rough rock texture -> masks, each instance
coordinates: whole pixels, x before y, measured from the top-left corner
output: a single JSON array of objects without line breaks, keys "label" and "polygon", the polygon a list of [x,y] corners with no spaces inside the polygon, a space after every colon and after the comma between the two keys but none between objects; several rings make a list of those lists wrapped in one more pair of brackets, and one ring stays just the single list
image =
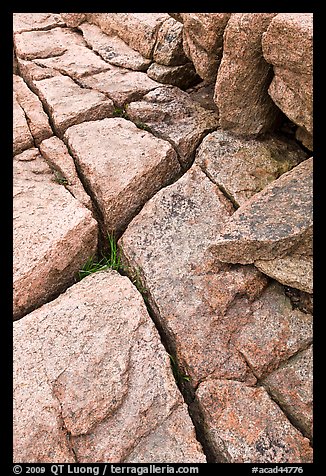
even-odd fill
[{"label": "rough rock texture", "polygon": [[149,132],[139,129],[131,122],[121,118],[116,118],[99,121],[87,122],[70,128],[66,131],[65,139],[78,165],[79,170],[92,193],[103,216],[104,224],[107,230],[112,233],[119,233],[128,223],[150,197],[162,187],[171,182],[180,173],[180,167],[175,152],[169,143],[153,136]]},{"label": "rough rock texture", "polygon": [[15,92],[13,92],[13,154],[15,155],[20,153],[26,149],[34,146],[34,141],[27,123],[24,111],[19,104],[17,100]]},{"label": "rough rock texture", "polygon": [[101,119],[112,115],[114,110],[113,102],[101,93],[80,87],[71,78],[64,76],[58,76],[41,80],[34,83],[40,98],[47,108],[51,116],[56,133],[60,138],[67,128],[71,125],[86,121]]},{"label": "rough rock texture", "polygon": [[306,350],[300,352],[274,372],[265,378],[262,383],[277,402],[287,413],[299,428],[304,432],[305,436],[312,438],[313,418],[313,354],[312,345]]},{"label": "rough rock texture", "polygon": [[84,76],[88,76],[94,74],[110,69],[110,65],[93,52],[87,47],[77,45],[70,48],[61,55],[56,57],[43,59],[44,60],[33,60],[36,64],[50,68],[56,69],[61,73],[69,76],[74,79],[78,79]]},{"label": "rough rock texture", "polygon": [[50,78],[56,76],[62,76],[58,70],[49,68],[35,64],[33,61],[27,61],[20,59],[22,58],[17,57],[17,61],[19,69],[19,74],[23,77],[25,81],[33,92],[37,94],[37,89],[35,86],[35,82],[43,79]]},{"label": "rough rock texture", "polygon": [[156,41],[158,31],[163,22],[170,18],[167,13],[92,13],[87,15],[88,22],[95,24],[100,27],[103,32],[109,34],[115,33],[132,48],[141,53],[146,58],[151,58]]},{"label": "rough rock texture", "polygon": [[41,141],[52,136],[53,134],[48,117],[44,111],[41,103],[39,99],[28,87],[24,81],[20,76],[14,75],[13,80],[13,89],[17,99],[24,112],[26,118],[28,122],[29,128],[36,145],[39,145]]},{"label": "rough rock texture", "polygon": [[86,14],[84,13],[60,13],[60,15],[63,20],[68,27],[76,28],[77,27],[86,20]]},{"label": "rough rock texture", "polygon": [[262,43],[264,58],[273,65],[274,75],[272,82],[269,88],[269,93],[275,103],[294,123],[303,128],[306,135],[306,143],[312,145],[313,122],[313,13],[279,13],[272,21],[267,31],[263,36]]},{"label": "rough rock texture", "polygon": [[203,81],[197,85],[193,87],[188,89],[187,92],[191,98],[199,103],[203,108],[210,110],[217,111],[217,107],[215,103],[213,98],[214,94],[214,89],[215,85],[213,84],[206,85]]},{"label": "rough rock texture", "polygon": [[14,49],[13,51],[13,74],[15,75],[19,74],[19,69],[17,60]]},{"label": "rough rock texture", "polygon": [[277,123],[281,113],[268,94],[268,90],[273,74],[272,68],[263,57],[261,43],[262,37],[276,13],[233,13],[225,29],[223,49],[223,57],[217,75],[215,90],[215,99],[220,115],[220,124],[223,129],[231,130],[235,133],[250,136],[256,136],[273,128]]},{"label": "rough rock texture", "polygon": [[192,63],[188,61],[188,63],[178,66],[167,66],[156,63],[152,63],[150,67],[148,68],[147,73],[150,78],[161,83],[168,84],[184,89],[188,88],[191,85],[196,81],[198,77]]},{"label": "rough rock texture", "polygon": [[111,66],[110,70],[81,79],[81,84],[89,88],[95,89],[109,96],[116,106],[121,107],[130,102],[141,99],[144,95],[156,87],[160,86],[159,82],[154,81],[148,77],[146,73],[127,70],[129,69]]},{"label": "rough rock texture", "polygon": [[312,462],[312,449],[309,444],[309,440],[302,435],[289,421],[276,403],[271,400],[264,388],[255,388],[249,387],[242,383],[228,380],[219,380],[209,379],[200,385],[197,391],[197,400],[205,417],[206,425],[206,435],[220,460],[231,463],[307,463]]},{"label": "rough rock texture", "polygon": [[222,130],[218,130],[205,137],[197,151],[195,161],[202,169],[227,195],[238,206],[242,205],[245,201],[268,185],[282,174],[288,171],[307,158],[307,154],[294,142],[275,135],[259,139],[244,139],[235,137],[232,133]]},{"label": "rough rock texture", "polygon": [[153,60],[161,65],[174,66],[185,64],[189,61],[183,50],[183,25],[179,22],[172,18],[168,18],[163,23],[158,32],[157,38],[153,53]]},{"label": "rough rock texture", "polygon": [[300,142],[308,149],[311,151],[313,151],[313,138],[312,134],[309,134],[304,128],[300,127],[298,127],[296,131],[296,139]]},{"label": "rough rock texture", "polygon": [[199,76],[208,83],[214,82],[216,77],[217,71],[222,57],[223,41],[223,33],[231,14],[229,13],[182,13],[181,16],[183,23],[183,44],[185,52],[192,61]]},{"label": "rough rock texture", "polygon": [[70,193],[85,206],[92,211],[93,211],[92,201],[86,192],[78,176],[74,162],[65,144],[57,137],[54,136],[49,139],[43,141],[40,145],[40,151],[42,155],[46,160],[50,166],[57,174],[57,179],[62,182]]},{"label": "rough rock texture", "polygon": [[261,295],[252,305],[252,313],[246,324],[237,332],[233,335],[233,344],[245,359],[256,376],[260,378],[276,369],[280,364],[300,350],[305,348],[312,342],[313,324],[312,316],[293,308],[289,299],[285,294],[281,286],[277,283],[273,283],[267,287]]},{"label": "rough rock texture", "polygon": [[163,330],[171,346],[175,350],[178,361],[185,374],[189,375],[193,386],[208,375],[213,374],[221,378],[231,378],[254,383],[255,379],[242,357],[229,343],[233,333],[249,319],[251,312],[250,301],[260,294],[266,285],[266,280],[253,266],[234,266],[224,265],[214,260],[206,250],[232,212],[232,206],[216,186],[204,174],[195,164],[187,173],[174,184],[158,192],[143,208],[136,218],[132,221],[119,241],[129,268],[147,291],[149,301],[156,314],[158,324]]},{"label": "rough rock texture", "polygon": [[196,102],[190,99],[186,93],[175,87],[164,86],[155,89],[144,96],[143,101],[131,103],[128,108],[128,114],[132,121],[140,121],[148,125],[153,133],[166,140],[170,141],[177,151],[181,160],[182,164],[186,165],[190,163],[196,148],[205,134],[217,128],[218,124],[218,114],[214,112],[206,110]]},{"label": "rough rock texture", "polygon": [[79,28],[82,32],[87,45],[95,51],[106,61],[114,65],[138,71],[146,71],[151,62],[149,59],[147,59],[138,52],[128,46],[125,42],[115,35],[106,35],[98,26],[84,22]]},{"label": "rough rock texture", "polygon": [[[175,462],[205,462],[205,457],[195,437],[195,432],[181,396],[175,384],[167,355],[141,298],[128,279],[112,271],[93,274],[69,289],[57,299],[45,305],[14,325],[14,404],[15,408],[14,429],[14,462],[76,462],[115,462],[142,459],[149,463],[154,444],[156,461],[162,461]],[[164,445],[161,450],[155,443],[160,437],[174,443],[169,449]]]},{"label": "rough rock texture", "polygon": [[63,186],[56,182],[49,167],[39,153],[38,149],[30,149],[14,157],[13,172],[14,181],[13,222],[14,226],[13,239],[14,259],[13,263],[14,289],[14,319],[19,318],[35,307],[42,304],[56,293],[62,291],[66,284],[70,284],[74,275],[89,257],[95,252],[97,244],[97,224],[90,212],[76,200],[72,196]]},{"label": "rough rock texture", "polygon": [[251,263],[263,259],[269,260],[275,258],[283,257],[289,251],[295,251],[295,247],[305,242],[305,253],[311,256],[312,238],[312,210],[313,206],[312,199],[312,158],[304,161],[286,173],[249,199],[233,215],[223,229],[222,233],[217,237],[213,247],[213,252],[219,260],[234,263]]},{"label": "rough rock texture", "polygon": [[25,31],[38,30],[48,30],[55,27],[59,27],[65,24],[59,14],[49,13],[13,13],[13,29],[14,33],[20,33]]},{"label": "rough rock texture", "polygon": [[17,56],[24,60],[30,60],[60,56],[72,46],[83,46],[85,43],[81,36],[69,29],[59,28],[55,28],[49,31],[29,31],[18,34],[15,35],[15,47]]}]

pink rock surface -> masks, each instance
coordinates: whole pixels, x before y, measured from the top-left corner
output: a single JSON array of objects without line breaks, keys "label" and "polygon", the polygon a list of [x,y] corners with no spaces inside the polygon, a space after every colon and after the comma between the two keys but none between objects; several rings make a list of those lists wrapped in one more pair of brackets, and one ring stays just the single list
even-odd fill
[{"label": "pink rock surface", "polygon": [[185,64],[189,61],[184,52],[183,47],[183,25],[179,22],[172,18],[167,18],[160,28],[157,35],[157,39],[153,53],[153,60],[161,65],[174,66]]},{"label": "pink rock surface", "polygon": [[116,35],[108,35],[102,32],[102,31],[98,26],[85,22],[79,28],[82,32],[86,43],[106,61],[114,65],[138,71],[145,71],[148,67],[151,61],[143,56],[137,51],[128,46],[123,40]]},{"label": "pink rock surface", "polygon": [[267,376],[262,382],[274,399],[287,413],[307,437],[312,438],[313,420],[313,356],[312,345],[306,350],[304,350],[285,363],[274,372]]},{"label": "pink rock surface", "polygon": [[140,121],[148,125],[153,133],[164,139],[169,141],[176,149],[183,165],[188,165],[191,161],[196,148],[205,134],[210,131],[214,130],[218,125],[218,117],[217,113],[203,108],[196,102],[190,99],[188,94],[175,87],[162,86],[157,88],[145,95],[142,101],[136,102],[132,102],[128,107],[128,116],[134,121]]},{"label": "pink rock surface", "polygon": [[65,144],[58,137],[54,136],[49,139],[43,141],[40,145],[40,151],[42,155],[49,164],[52,169],[56,171],[70,193],[86,207],[93,212],[93,207],[91,199],[85,190],[78,176],[74,162],[74,161]]},{"label": "pink rock surface", "polygon": [[13,80],[13,87],[15,94],[20,106],[21,106],[28,121],[29,128],[36,145],[39,145],[41,141],[52,136],[53,134],[48,118],[39,99],[28,87],[24,81],[20,76],[14,75]]},{"label": "pink rock surface", "polygon": [[233,334],[233,344],[244,357],[255,375],[259,378],[274,370],[283,362],[300,350],[305,348],[312,342],[313,331],[312,327],[313,323],[312,316],[297,309],[293,310],[290,300],[286,297],[282,288],[278,283],[274,283],[269,286],[253,304],[251,310],[252,314],[243,327]]},{"label": "pink rock surface", "polygon": [[60,13],[60,15],[63,20],[67,26],[75,28],[77,27],[86,20],[86,14],[84,13]]},{"label": "pink rock surface", "polygon": [[306,135],[305,142],[312,147],[313,119],[313,13],[279,13],[273,20],[263,37],[262,43],[264,58],[273,65],[274,77],[269,89],[269,93],[275,103],[293,122],[302,128]]},{"label": "pink rock surface", "polygon": [[229,380],[219,380],[209,379],[200,385],[196,393],[197,401],[205,418],[206,434],[218,460],[230,463],[307,463],[312,462],[312,449],[309,444],[309,440],[303,436],[289,421],[276,403],[271,400],[265,389],[249,387],[242,383]]},{"label": "pink rock surface", "polygon": [[15,34],[14,38],[14,42],[17,56],[24,60],[32,60],[36,58],[45,58],[62,55],[69,47],[76,45],[84,45],[85,43],[81,36],[69,29],[59,28],[55,28],[48,31],[29,31]]},{"label": "pink rock surface", "polygon": [[88,186],[94,196],[98,206],[102,213],[106,230],[111,233],[119,233],[128,223],[150,197],[162,187],[171,182],[180,173],[180,167],[175,152],[169,143],[155,137],[146,131],[139,129],[131,122],[121,118],[115,118],[98,121],[87,122],[67,129],[65,139]]},{"label": "pink rock surface", "polygon": [[104,61],[90,49],[84,46],[75,45],[66,50],[62,55],[50,58],[41,59],[34,60],[38,65],[53,69],[57,69],[61,74],[67,75],[74,79],[78,79],[81,77],[98,73],[110,69],[110,65]]},{"label": "pink rock surface", "polygon": [[217,238],[212,251],[220,261],[235,263],[252,263],[258,260],[268,260],[282,257],[290,251],[295,251],[295,247],[305,243],[305,255],[312,255],[312,233],[313,219],[312,212],[313,208],[312,197],[312,170],[313,166],[312,157],[302,162],[290,171],[285,173],[249,199],[236,211],[225,226],[222,232]]},{"label": "pink rock surface", "polygon": [[18,319],[37,306],[41,305],[71,283],[75,274],[90,256],[94,254],[97,246],[97,223],[92,217],[91,212],[79,203],[63,186],[56,182],[49,167],[39,153],[38,149],[30,149],[14,157],[14,181],[13,222],[14,226],[13,239],[14,259],[13,263],[14,313],[14,319]]},{"label": "pink rock surface", "polygon": [[96,91],[89,90],[81,87],[68,77],[64,76],[58,76],[34,82],[34,86],[37,91],[40,98],[47,109],[52,119],[57,134],[60,138],[69,126],[86,121],[101,119],[112,115],[114,108],[112,101],[103,94]]},{"label": "pink rock surface", "polygon": [[39,30],[48,30],[55,27],[60,27],[65,25],[62,19],[59,14],[49,13],[13,13],[13,27],[14,33],[18,33],[26,31]]},{"label": "pink rock surface", "polygon": [[146,73],[127,70],[129,69],[112,66],[111,65],[110,70],[81,79],[81,83],[87,87],[97,90],[107,95],[118,107],[122,107],[129,102],[141,99],[145,94],[159,86],[159,83],[149,78]]},{"label": "pink rock surface", "polygon": [[146,58],[151,58],[153,49],[156,42],[158,31],[163,22],[170,17],[167,13],[92,13],[87,16],[89,22],[95,24],[100,27],[103,32],[109,34],[115,33],[126,43],[132,48],[140,53]]},{"label": "pink rock surface", "polygon": [[247,200],[281,175],[294,167],[307,158],[307,154],[301,149],[295,141],[285,140],[282,136],[271,135],[262,139],[245,139],[237,137],[227,131],[219,130],[206,136],[203,140],[196,153],[196,162],[202,169],[227,195],[236,205],[240,206]]},{"label": "pink rock surface", "polygon": [[156,63],[152,63],[147,72],[148,76],[158,82],[165,84],[170,84],[178,87],[182,89],[186,89],[195,82],[198,78],[192,62],[187,63],[182,65],[174,66],[169,66],[163,65]]},{"label": "pink rock surface", "polygon": [[229,13],[181,13],[183,24],[183,43],[184,49],[188,57],[192,60],[198,75],[208,83],[214,82],[216,77],[217,72],[222,56],[223,46],[223,33],[231,14]]},{"label": "pink rock surface", "polygon": [[27,123],[24,111],[19,104],[15,92],[13,94],[13,154],[15,155],[20,153],[26,149],[34,146],[34,141]]},{"label": "pink rock surface", "polygon": [[261,45],[262,35],[267,29],[276,13],[233,13],[225,30],[223,46],[223,57],[217,75],[215,90],[215,99],[220,115],[220,124],[223,129],[227,129],[241,135],[256,136],[274,128],[280,116],[280,112],[271,99],[268,93],[268,88],[273,75],[272,68],[264,59]]},{"label": "pink rock surface", "polygon": [[[36,310],[14,325],[14,374],[15,396],[14,425],[14,462],[77,462],[81,463],[134,461],[143,458],[144,462],[160,461],[179,462],[186,461],[205,462],[205,457],[195,437],[194,429],[174,380],[167,355],[140,295],[127,278],[112,271],[93,274],[70,288],[58,298]],[[154,446],[158,437],[174,443],[171,448]]]},{"label": "pink rock surface", "polygon": [[242,357],[230,343],[231,336],[251,318],[251,303],[262,291],[266,285],[266,279],[252,266],[233,266],[223,265],[207,253],[207,248],[232,212],[232,206],[216,186],[205,175],[195,164],[185,175],[172,185],[161,190],[148,202],[130,224],[119,242],[128,265],[129,272],[133,272],[136,280],[140,280],[155,314],[158,325],[163,329],[165,337],[174,350],[183,374],[188,375],[192,386],[196,387],[199,381],[212,374],[222,378],[238,379],[252,384],[256,379]]}]

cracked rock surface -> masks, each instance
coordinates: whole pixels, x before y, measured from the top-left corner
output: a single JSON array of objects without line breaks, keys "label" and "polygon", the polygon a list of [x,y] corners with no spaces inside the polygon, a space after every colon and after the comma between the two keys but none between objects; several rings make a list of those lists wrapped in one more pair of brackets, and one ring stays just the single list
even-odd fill
[{"label": "cracked rock surface", "polygon": [[312,154],[312,13],[17,13],[13,15],[13,74],[14,376],[14,462],[19,463],[222,463],[312,463],[313,423],[313,395]]}]

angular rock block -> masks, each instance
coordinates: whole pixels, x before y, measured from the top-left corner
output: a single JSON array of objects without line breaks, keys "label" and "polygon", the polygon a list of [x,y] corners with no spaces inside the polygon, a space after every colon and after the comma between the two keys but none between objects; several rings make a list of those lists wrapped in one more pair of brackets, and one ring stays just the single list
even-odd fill
[{"label": "angular rock block", "polygon": [[266,285],[266,279],[252,266],[234,266],[224,265],[216,260],[206,251],[216,235],[232,212],[232,206],[216,186],[205,175],[195,164],[185,175],[172,185],[161,190],[148,202],[130,224],[119,241],[129,270],[141,281],[156,316],[157,324],[163,331],[171,347],[175,350],[176,356],[184,374],[189,376],[191,384],[195,386],[208,375],[213,374],[221,378],[238,379],[252,384],[257,380],[238,351],[229,345],[231,336],[251,318],[251,303],[262,291]]},{"label": "angular rock block", "polygon": [[282,257],[290,251],[295,251],[296,247],[305,242],[305,255],[312,255],[312,241],[313,208],[312,193],[312,157],[302,162],[246,201],[234,214],[224,228],[222,232],[216,239],[212,251],[220,261],[234,263],[252,263],[258,260],[268,260]]},{"label": "angular rock block", "polygon": [[62,181],[71,194],[86,207],[93,212],[93,205],[91,199],[85,190],[78,176],[74,162],[74,161],[65,144],[58,137],[54,136],[41,143],[39,148],[42,155],[46,160],[57,175],[58,179]]},{"label": "angular rock block", "polygon": [[204,138],[197,151],[195,161],[202,169],[227,195],[238,206],[243,205],[245,201],[264,188],[282,174],[288,171],[307,158],[307,154],[299,147],[295,141],[286,140],[281,137],[274,135],[260,139],[243,139],[235,136],[227,131],[217,130]]},{"label": "angular rock block", "polygon": [[154,80],[164,84],[170,84],[178,87],[182,89],[185,89],[192,85],[198,78],[192,62],[187,63],[179,66],[167,66],[156,63],[152,63],[147,72],[148,76]]},{"label": "angular rock block", "polygon": [[197,146],[205,134],[217,128],[218,124],[218,114],[202,107],[196,102],[190,99],[187,93],[175,87],[164,86],[157,88],[145,95],[142,101],[136,102],[132,102],[128,107],[128,116],[134,121],[140,121],[148,125],[153,133],[170,142],[178,152],[182,165],[186,166],[190,164]]},{"label": "angular rock block", "polygon": [[274,372],[266,377],[262,382],[274,399],[287,413],[308,438],[312,439],[313,419],[313,356],[312,345],[306,350],[300,352]]},{"label": "angular rock block", "polygon": [[87,21],[100,27],[103,32],[110,35],[113,33],[117,34],[120,38],[132,48],[140,53],[146,58],[151,58],[154,47],[156,42],[158,31],[163,22],[171,17],[166,13],[91,13],[87,15]]},{"label": "angular rock block", "polygon": [[39,145],[41,141],[52,136],[53,134],[47,114],[44,112],[42,104],[39,99],[28,87],[24,81],[20,76],[14,75],[13,80],[13,89],[20,106],[21,106],[28,121],[29,128],[36,145]]},{"label": "angular rock block", "polygon": [[263,37],[262,46],[265,60],[273,65],[274,76],[269,88],[269,94],[278,107],[286,114],[289,119],[302,128],[306,135],[306,142],[312,146],[313,121],[313,13],[279,13],[272,21]]},{"label": "angular rock block", "polygon": [[63,20],[68,27],[76,28],[77,27],[86,20],[86,14],[84,13],[60,13],[60,15]]},{"label": "angular rock block", "polygon": [[289,421],[276,403],[271,400],[265,389],[260,387],[256,388],[249,387],[242,383],[228,380],[220,380],[208,379],[200,384],[196,394],[197,402],[205,418],[206,424],[206,437],[214,450],[217,460],[230,463],[312,463],[312,449],[309,444],[309,440],[303,436]]},{"label": "angular rock block", "polygon": [[280,112],[268,94],[268,90],[273,74],[272,67],[264,59],[261,45],[262,35],[267,29],[276,13],[233,13],[225,30],[223,46],[223,57],[217,74],[215,90],[215,100],[219,110],[221,128],[230,130],[240,135],[255,137],[272,129],[276,126],[280,117]]},{"label": "angular rock block", "polygon": [[95,25],[85,22],[78,28],[82,31],[84,39],[89,47],[90,47],[95,51],[106,61],[111,64],[122,67],[131,69],[137,71],[146,71],[151,62],[151,61],[143,56],[137,51],[128,46],[125,42],[116,35],[108,35],[102,32],[100,28]]},{"label": "angular rock block", "polygon": [[77,461],[81,463],[104,462],[200,462],[206,461],[185,405],[174,380],[168,357],[141,297],[129,280],[110,270],[93,274],[70,288],[55,300],[46,304],[14,324],[14,462],[47,462],[60,463]]},{"label": "angular rock block", "polygon": [[183,46],[186,54],[193,63],[198,75],[207,83],[211,83],[215,81],[218,68],[222,57],[223,45],[223,33],[231,14],[229,13],[182,13],[181,16],[183,23]]},{"label": "angular rock block", "polygon": [[107,95],[114,103],[117,107],[122,107],[132,101],[140,100],[145,94],[159,86],[159,83],[149,78],[147,74],[143,72],[133,71],[121,67],[111,66],[109,70],[90,76],[83,78],[81,78],[80,83],[85,86],[99,91]]},{"label": "angular rock block", "polygon": [[81,36],[71,30],[62,28],[54,28],[48,31],[29,31],[15,34],[14,38],[14,42],[17,56],[24,60],[30,60],[60,56],[72,46],[84,46],[85,43]]},{"label": "angular rock block", "polygon": [[13,155],[19,154],[24,151],[24,150],[34,146],[34,141],[27,122],[24,111],[20,105],[17,99],[15,92],[13,92]]},{"label": "angular rock block", "polygon": [[13,13],[13,29],[14,33],[20,33],[25,31],[40,30],[48,30],[55,27],[60,27],[65,25],[65,23],[62,19],[59,14],[47,13]]},{"label": "angular rock block", "polygon": [[81,87],[68,77],[60,75],[34,82],[34,86],[40,98],[47,109],[52,119],[56,134],[61,137],[67,128],[73,125],[86,121],[99,120],[113,115],[114,107],[113,102],[103,94],[96,91],[89,90]]},{"label": "angular rock block", "polygon": [[72,196],[63,186],[56,182],[51,170],[39,153],[38,149],[30,149],[14,157],[14,164],[13,239],[14,261],[13,260],[14,319],[18,319],[37,306],[41,305],[72,282],[75,274],[91,255],[96,252],[98,227],[90,212],[76,200]]},{"label": "angular rock block", "polygon": [[158,32],[157,38],[153,53],[153,59],[156,63],[167,66],[176,66],[184,64],[189,61],[183,50],[183,25],[179,22],[172,18],[168,18],[163,23]]},{"label": "angular rock block", "polygon": [[88,76],[94,74],[110,69],[110,65],[105,61],[103,60],[91,50],[85,46],[75,45],[68,48],[62,55],[54,57],[42,59],[35,59],[34,62],[43,67],[57,70],[61,73],[69,76],[74,79],[78,79],[84,76]]},{"label": "angular rock block", "polygon": [[286,297],[282,288],[278,283],[273,283],[267,287],[251,306],[252,313],[246,324],[232,336],[232,342],[235,347],[241,354],[245,358],[256,377],[260,379],[267,374],[277,369],[280,364],[299,351],[307,347],[312,342],[313,334],[313,320],[312,315],[302,312],[297,309],[293,309],[290,300]]},{"label": "angular rock block", "polygon": [[65,139],[80,171],[102,214],[105,228],[108,232],[119,234],[139,210],[158,190],[172,181],[180,172],[180,168],[175,151],[169,143],[153,136],[149,132],[139,129],[131,122],[121,118],[113,118],[99,121],[85,122],[70,128],[66,131]]}]

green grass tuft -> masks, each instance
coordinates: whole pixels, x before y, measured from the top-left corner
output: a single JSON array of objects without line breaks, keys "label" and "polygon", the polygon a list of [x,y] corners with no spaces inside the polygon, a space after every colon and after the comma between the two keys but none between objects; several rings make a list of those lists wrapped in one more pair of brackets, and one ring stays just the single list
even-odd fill
[{"label": "green grass tuft", "polygon": [[102,254],[102,259],[97,259],[93,257],[89,257],[87,261],[79,271],[78,274],[78,281],[91,274],[108,269],[118,270],[122,268],[121,259],[120,253],[115,239],[112,235],[108,234],[107,236],[108,242],[108,249],[106,254]]},{"label": "green grass tuft", "polygon": [[170,354],[168,354],[170,359],[171,366],[174,377],[177,383],[182,383],[182,381],[186,381],[188,382],[190,381],[190,377],[187,375],[183,374],[180,370],[175,358]]}]

